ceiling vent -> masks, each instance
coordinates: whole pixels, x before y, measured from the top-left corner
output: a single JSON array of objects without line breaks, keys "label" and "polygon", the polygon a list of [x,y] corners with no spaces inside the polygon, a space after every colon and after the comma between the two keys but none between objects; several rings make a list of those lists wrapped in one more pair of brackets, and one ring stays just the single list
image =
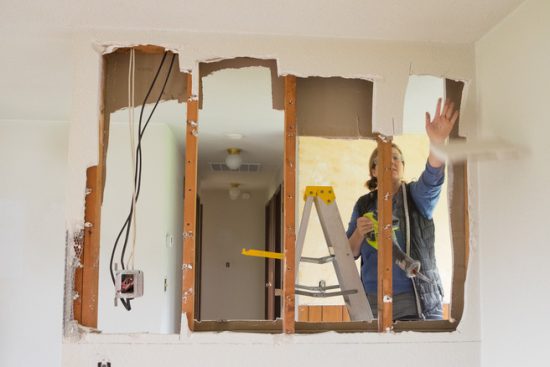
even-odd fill
[{"label": "ceiling vent", "polygon": [[218,172],[242,172],[257,173],[261,171],[261,163],[242,163],[239,168],[240,169],[235,170],[231,170],[224,162],[211,162],[209,163],[211,171]]}]

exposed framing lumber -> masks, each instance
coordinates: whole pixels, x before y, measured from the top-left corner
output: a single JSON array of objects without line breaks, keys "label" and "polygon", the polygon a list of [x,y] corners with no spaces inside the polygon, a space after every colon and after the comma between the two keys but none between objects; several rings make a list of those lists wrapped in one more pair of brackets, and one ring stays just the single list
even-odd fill
[{"label": "exposed framing lumber", "polygon": [[94,166],[87,169],[87,174],[86,187],[87,193],[85,201],[85,224],[82,251],[80,261],[83,266],[75,271],[75,290],[79,296],[73,304],[74,319],[84,326],[97,328],[98,300],[99,270],[99,223],[101,208],[99,195],[100,195],[98,176],[98,166]]},{"label": "exposed framing lumber", "polygon": [[106,162],[106,151],[108,143],[109,119],[105,110],[106,100],[105,86],[106,82],[105,55],[102,59],[102,75],[100,83],[98,141],[98,165],[87,169],[84,221],[85,222],[83,244],[81,259],[82,268],[75,275],[75,286],[79,295],[80,303],[74,303],[74,317],[81,325],[97,329],[98,310],[99,266],[100,245],[101,211],[105,178]]},{"label": "exposed framing lumber", "polygon": [[283,285],[283,332],[289,334],[295,332],[295,244],[296,240],[295,221],[296,149],[296,77],[291,75],[285,76],[285,94],[284,98],[285,114],[285,120],[284,133],[285,137],[284,150],[284,171],[283,194],[284,209],[283,214],[284,260]]},{"label": "exposed framing lumber", "polygon": [[[452,182],[452,195],[449,202],[449,205],[452,234],[453,254],[453,267],[452,290],[450,310],[450,319],[456,321],[460,321],[462,317],[464,306],[464,298],[465,284],[469,252],[469,226],[468,203],[468,187],[467,162],[449,164],[448,171],[449,181]],[[464,84],[463,82],[446,79],[445,83],[446,97],[455,103],[455,107],[460,111]],[[460,115],[450,136],[450,140],[459,140],[464,138],[459,136],[459,133]]]},{"label": "exposed framing lumber", "polygon": [[187,118],[186,137],[185,160],[184,210],[183,217],[184,221],[182,279],[182,312],[186,314],[188,325],[191,330],[194,330],[195,316],[195,286],[196,232],[196,204],[197,182],[197,165],[198,143],[197,135],[198,127],[198,109],[199,104],[196,96],[192,95],[192,76],[190,73],[187,78]]},{"label": "exposed framing lumber", "polygon": [[391,172],[392,158],[392,146],[391,139],[378,136],[377,140],[378,144],[378,162],[377,166],[378,190],[378,197],[377,201],[379,230],[378,243],[378,329],[379,332],[391,331],[393,323],[393,308],[392,301],[393,297],[392,280],[392,203],[393,192]]}]

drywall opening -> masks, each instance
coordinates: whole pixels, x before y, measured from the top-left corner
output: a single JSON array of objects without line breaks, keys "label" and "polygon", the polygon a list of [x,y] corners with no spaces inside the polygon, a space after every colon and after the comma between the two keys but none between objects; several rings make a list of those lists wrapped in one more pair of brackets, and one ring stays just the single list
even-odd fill
[{"label": "drywall opening", "polygon": [[[329,185],[334,187],[339,210],[346,229],[356,199],[368,191],[363,185],[368,177],[369,156],[376,146],[376,141],[368,139],[350,139],[373,135],[366,132],[360,135],[360,129],[344,128],[350,134],[346,136],[331,126],[338,126],[338,117],[334,111],[325,114],[333,117],[324,121],[316,132],[315,118],[307,118],[308,113],[319,117],[319,112],[309,107],[320,103],[324,98],[303,96],[297,100],[298,131],[303,132],[299,139],[298,197],[303,197],[305,185]],[[464,220],[465,201],[457,205],[457,197],[465,200],[463,183],[456,176],[464,178],[464,174],[455,166],[447,167],[448,177],[434,214],[436,229],[436,257],[443,283],[443,305],[445,324],[438,321],[423,327],[427,330],[453,329],[460,318],[463,300],[464,260],[457,262],[457,257],[464,256],[467,235]],[[429,143],[424,127],[426,110],[433,112],[438,98],[448,96],[460,106],[463,83],[427,76],[411,76],[406,94],[403,130],[406,134],[394,138],[394,142],[401,146],[406,159],[405,180],[416,180],[424,168],[429,151]],[[329,322],[350,321],[342,297],[318,298],[299,296],[297,300],[298,310],[297,320],[311,322]],[[297,282],[313,286],[321,282],[327,285],[338,283],[332,264],[319,265],[302,263],[297,272]],[[324,237],[316,213],[312,213],[305,243],[303,256],[320,257],[328,255]],[[302,99],[317,101],[303,109]],[[407,329],[407,324],[397,323],[396,329]],[[450,138],[457,138],[458,122]],[[422,325],[411,323],[416,330],[424,330]],[[453,201],[447,200],[448,191],[454,197]],[[302,216],[303,201],[299,209],[299,217]],[[353,116],[353,110],[347,109],[346,114]],[[297,97],[305,92],[297,88]],[[457,310],[451,307],[454,301]],[[334,139],[344,136],[348,139]],[[462,289],[456,285],[462,283]],[[300,125],[304,121],[306,126]]]},{"label": "drywall opening", "polygon": [[[182,130],[185,125],[185,107],[182,103],[187,92],[187,75],[179,72],[178,55],[150,46],[136,48],[133,52],[129,49],[121,49],[104,56],[104,106],[101,127],[104,133],[100,135],[100,163],[103,173],[97,189],[101,194],[95,205],[99,213],[90,227],[98,241],[95,252],[85,244],[82,257],[89,257],[81,270],[84,281],[76,286],[80,299],[73,307],[80,307],[74,318],[84,325],[100,329],[104,332],[138,332],[175,333],[179,331],[181,315],[181,284],[182,230],[184,139]],[[138,270],[144,272],[144,295],[135,299],[117,298],[113,281],[119,269]],[[134,205],[132,197],[137,197]]]},{"label": "drywall opening", "polygon": [[276,101],[282,101],[282,91],[273,60],[261,60],[240,58],[212,63],[203,63],[199,65],[202,98],[199,119],[197,181],[199,202],[197,220],[198,242],[196,246],[197,258],[200,262],[196,272],[196,294],[200,299],[200,304],[196,306],[195,318],[202,321],[215,320],[264,320],[273,318],[275,284],[269,285],[269,278],[275,276],[276,267],[270,267],[265,258],[245,256],[240,252],[244,249],[266,250],[268,238],[275,229],[270,223],[280,217],[280,212],[268,211],[269,204],[276,196],[282,182],[283,138],[284,119],[282,111],[275,110]]}]

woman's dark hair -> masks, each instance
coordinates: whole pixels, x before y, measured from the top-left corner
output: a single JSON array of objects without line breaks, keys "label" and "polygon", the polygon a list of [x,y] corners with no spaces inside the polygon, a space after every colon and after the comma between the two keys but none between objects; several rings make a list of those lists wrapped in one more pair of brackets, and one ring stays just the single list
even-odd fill
[{"label": "woman's dark hair", "polygon": [[[376,159],[378,155],[378,148],[375,148],[371,155],[369,159],[369,171],[370,179],[366,181],[365,186],[370,190],[368,191],[373,191],[377,189],[377,178],[372,176],[372,171],[376,166]],[[403,154],[400,148],[394,143],[392,143],[392,148],[394,148],[399,151],[400,155],[401,153],[402,160],[404,163]]]}]

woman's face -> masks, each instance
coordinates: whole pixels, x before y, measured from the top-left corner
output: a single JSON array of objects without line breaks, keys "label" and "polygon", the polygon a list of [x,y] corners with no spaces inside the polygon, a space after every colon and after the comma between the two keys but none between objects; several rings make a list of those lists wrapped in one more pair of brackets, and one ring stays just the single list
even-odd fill
[{"label": "woman's face", "polygon": [[[402,156],[398,149],[392,147],[392,164],[391,168],[392,172],[392,181],[397,182],[402,181],[404,172],[404,164]],[[377,177],[377,171],[378,157],[376,157],[374,161],[376,166],[371,170],[371,174],[373,177]]]}]

